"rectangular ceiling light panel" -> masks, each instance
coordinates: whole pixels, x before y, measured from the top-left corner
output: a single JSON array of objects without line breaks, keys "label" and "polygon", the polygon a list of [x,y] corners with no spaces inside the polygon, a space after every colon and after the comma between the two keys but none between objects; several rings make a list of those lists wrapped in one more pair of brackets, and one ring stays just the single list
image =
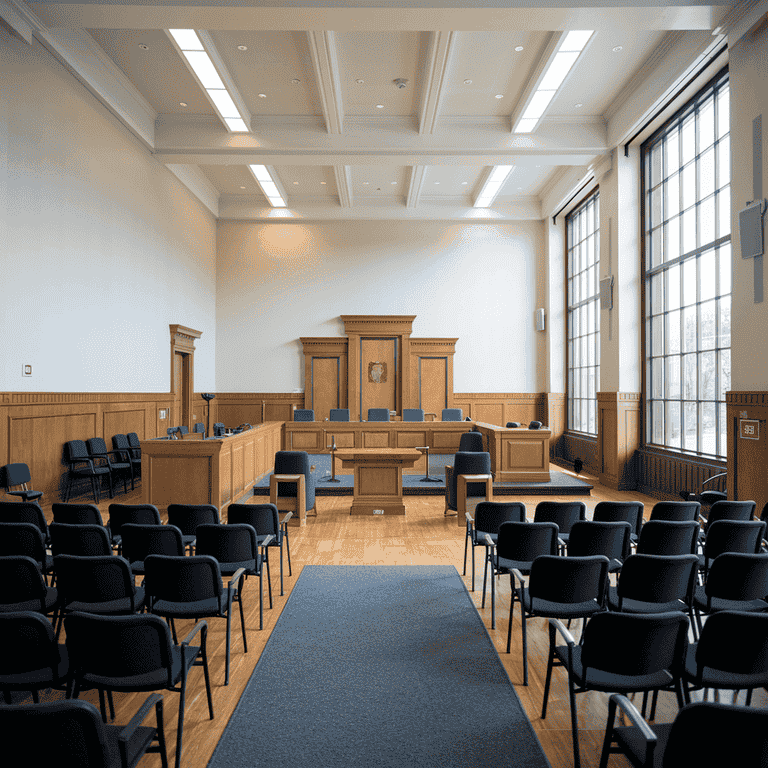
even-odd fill
[{"label": "rectangular ceiling light panel", "polygon": [[509,175],[514,168],[512,165],[496,166],[488,177],[472,207],[483,208],[490,206],[493,201],[497,196]]},{"label": "rectangular ceiling light panel", "polygon": [[593,30],[574,30],[567,33],[563,39],[557,51],[550,61],[536,89],[532,95],[526,107],[514,128],[514,133],[529,133],[534,131],[555,96],[575,64],[594,32]]},{"label": "rectangular ceiling light panel", "polygon": [[286,207],[286,203],[283,198],[277,186],[274,182],[268,169],[263,165],[251,164],[249,168],[259,184],[262,191],[273,207]]},{"label": "rectangular ceiling light panel", "polygon": [[208,53],[195,30],[191,29],[170,29],[168,31],[208,96],[219,116],[231,132],[249,132],[248,127]]}]

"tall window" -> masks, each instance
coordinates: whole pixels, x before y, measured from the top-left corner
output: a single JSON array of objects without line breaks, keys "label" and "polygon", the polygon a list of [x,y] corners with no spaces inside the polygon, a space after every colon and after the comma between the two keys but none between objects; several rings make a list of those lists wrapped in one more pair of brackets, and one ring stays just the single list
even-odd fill
[{"label": "tall window", "polygon": [[730,386],[731,249],[729,95],[728,72],[722,72],[642,146],[644,226],[646,443],[707,456],[726,457],[726,422],[725,393]]},{"label": "tall window", "polygon": [[597,435],[596,412],[596,393],[599,382],[600,357],[598,268],[599,264],[599,196],[597,190],[566,217],[567,277],[567,365],[568,377],[567,398],[568,430]]}]

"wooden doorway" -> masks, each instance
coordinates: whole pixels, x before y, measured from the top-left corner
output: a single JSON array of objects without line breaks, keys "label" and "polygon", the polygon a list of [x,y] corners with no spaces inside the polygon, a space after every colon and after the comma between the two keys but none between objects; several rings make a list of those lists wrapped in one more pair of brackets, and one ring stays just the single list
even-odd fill
[{"label": "wooden doorway", "polygon": [[170,325],[171,343],[171,392],[174,402],[170,426],[185,426],[191,429],[192,399],[194,388],[194,341],[202,336],[202,332],[174,324]]}]

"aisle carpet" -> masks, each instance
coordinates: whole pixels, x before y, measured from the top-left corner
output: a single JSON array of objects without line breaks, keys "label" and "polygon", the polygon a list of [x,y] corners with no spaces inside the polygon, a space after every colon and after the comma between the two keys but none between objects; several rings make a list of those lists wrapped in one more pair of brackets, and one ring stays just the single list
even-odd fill
[{"label": "aisle carpet", "polygon": [[513,766],[517,768],[546,768],[549,763],[464,585],[454,566],[309,566],[303,569],[209,764],[209,768],[295,768],[299,766],[331,768],[417,766],[421,768],[466,768],[476,766]]}]

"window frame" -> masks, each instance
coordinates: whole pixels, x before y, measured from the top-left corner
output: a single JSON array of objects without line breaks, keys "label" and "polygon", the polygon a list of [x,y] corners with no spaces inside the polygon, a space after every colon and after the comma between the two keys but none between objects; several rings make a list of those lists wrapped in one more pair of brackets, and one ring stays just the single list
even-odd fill
[{"label": "window frame", "polygon": [[[600,318],[599,295],[600,261],[599,184],[596,184],[577,202],[565,216],[564,259],[565,282],[564,299],[565,321],[565,414],[566,432],[592,439],[597,439],[599,427],[597,396],[600,385]],[[596,236],[595,249],[595,260],[587,269],[594,268],[595,293],[586,298],[582,298],[572,305],[569,300],[571,295],[570,289],[571,281],[574,276],[570,274],[571,256],[577,244],[571,244],[571,223],[575,217],[584,214],[591,203],[595,205],[595,227],[592,233]],[[577,335],[580,339],[593,333],[594,366],[578,366],[578,370],[593,368],[595,377],[594,397],[575,396],[575,388],[572,382],[572,373],[575,369],[571,351],[572,311],[577,308],[588,307],[589,303],[594,305],[594,323],[590,332]],[[589,431],[589,415],[584,419],[579,413],[578,428],[575,424],[574,403],[576,399],[579,403],[592,402],[594,411],[594,431]],[[587,270],[581,269],[579,275]],[[579,245],[587,238],[582,238]]]},{"label": "window frame", "polygon": [[[727,420],[725,390],[730,388],[730,374],[732,275],[732,221],[730,213],[732,175],[730,167],[730,113],[726,117],[726,130],[720,131],[721,91],[728,89],[728,106],[730,102],[730,82],[727,64],[642,143],[640,150],[641,195],[640,202],[641,254],[643,447],[708,460],[727,460]],[[700,115],[710,102],[712,106],[711,125],[712,141],[702,148]],[[712,150],[712,190],[702,194],[703,159]],[[667,260],[666,225],[675,218],[679,222],[668,231],[678,232],[675,257]],[[705,259],[713,264],[712,291],[702,298],[702,278]],[[702,242],[706,216],[699,215],[712,200],[712,239]],[[692,211],[694,246],[685,251],[685,214]],[[684,130],[690,120],[695,143],[690,157],[684,156]],[[686,311],[695,318],[692,349],[686,346]],[[693,200],[686,203],[684,171],[693,169]],[[714,362],[713,382],[708,384],[702,356],[712,354]],[[674,168],[667,161],[668,143],[674,148],[677,141],[677,157]],[[686,390],[686,369],[692,369],[694,388],[693,397]],[[713,439],[703,424],[709,411],[714,417]],[[654,176],[654,149],[659,147],[656,184],[651,183]],[[712,343],[702,344],[704,334],[713,328]],[[673,302],[669,302],[670,285],[679,292]],[[695,281],[693,302],[685,288]],[[677,188],[678,196],[670,216],[670,203]],[[713,321],[701,318],[712,307]],[[725,381],[721,379],[726,360],[729,373]],[[728,170],[720,172],[724,156],[728,161]],[[705,387],[713,391],[712,397],[706,397]],[[727,221],[727,234],[719,227]],[[686,429],[691,420],[696,430]],[[654,249],[658,248],[661,254],[656,260]],[[659,418],[661,426],[657,428],[654,420]],[[651,200],[658,189],[657,202]],[[686,367],[686,357],[694,362]],[[723,342],[727,324],[727,342]],[[696,280],[690,281],[691,270]]]}]

